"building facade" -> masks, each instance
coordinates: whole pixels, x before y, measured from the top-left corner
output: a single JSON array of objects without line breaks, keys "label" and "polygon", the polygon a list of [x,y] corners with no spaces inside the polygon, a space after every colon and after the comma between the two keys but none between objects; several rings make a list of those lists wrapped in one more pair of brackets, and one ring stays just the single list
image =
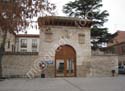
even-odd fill
[{"label": "building facade", "polygon": [[[13,32],[15,31],[7,31],[6,39],[5,44],[5,49],[4,47],[5,51],[6,52],[39,52],[39,35],[31,34],[17,34]],[[0,29],[0,45],[1,47],[1,43],[3,42],[3,36],[5,36],[5,32]]]},{"label": "building facade", "polygon": [[[116,56],[92,56],[91,53],[91,46],[90,31],[91,21],[87,20],[82,20],[77,18],[65,17],[54,16],[51,16],[47,17],[40,17],[38,20],[38,24],[40,28],[40,35],[34,38],[33,36],[29,35],[17,35],[16,38],[16,44],[17,48],[16,51],[20,53],[21,51],[21,54],[10,54],[4,55],[2,63],[3,72],[3,76],[6,77],[41,77],[41,74],[45,74],[45,77],[79,77],[100,76],[111,76],[111,72],[112,68],[115,68],[118,64],[118,57]],[[36,44],[35,40],[37,40],[37,42],[39,38],[38,54],[34,54],[32,48]],[[42,61],[43,62],[48,65],[43,67],[41,67],[41,65]],[[33,52],[31,53],[28,52]]]},{"label": "building facade", "polygon": [[16,52],[39,52],[39,35],[27,34],[17,34],[16,37]]},{"label": "building facade", "polygon": [[111,53],[119,55],[125,55],[125,31],[117,31],[117,32],[113,34],[111,39],[109,40],[107,49],[105,50],[109,53]]},{"label": "building facade", "polygon": [[[77,25],[80,23],[80,20],[76,18],[62,17],[46,17],[42,18],[39,18],[39,27],[42,22],[42,25],[40,29],[40,45],[44,45],[39,47],[41,48],[40,49],[39,56],[45,59],[42,60],[48,61],[52,61],[53,65],[52,63],[50,67],[51,68],[48,67],[48,74],[53,77],[58,77],[65,76],[63,77],[74,76],[72,77],[78,76],[89,75],[89,69],[84,72],[81,73],[80,71],[84,63],[89,63],[91,59],[91,53],[90,34],[90,30],[89,28],[91,24],[89,21],[83,21],[82,20],[81,25]],[[50,19],[49,20],[49,21],[46,20]],[[83,23],[86,22],[86,24]],[[87,69],[86,67],[85,69]]]}]

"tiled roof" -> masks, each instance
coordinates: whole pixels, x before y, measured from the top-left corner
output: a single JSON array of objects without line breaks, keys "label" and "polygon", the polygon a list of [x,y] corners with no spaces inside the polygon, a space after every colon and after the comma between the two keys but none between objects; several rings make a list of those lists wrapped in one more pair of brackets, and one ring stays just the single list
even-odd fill
[{"label": "tiled roof", "polygon": [[76,27],[80,26],[81,27],[90,27],[92,23],[92,21],[87,19],[83,19],[71,17],[57,16],[48,16],[44,17],[39,17],[38,20],[38,25],[41,27],[45,25],[59,26],[71,26]]}]

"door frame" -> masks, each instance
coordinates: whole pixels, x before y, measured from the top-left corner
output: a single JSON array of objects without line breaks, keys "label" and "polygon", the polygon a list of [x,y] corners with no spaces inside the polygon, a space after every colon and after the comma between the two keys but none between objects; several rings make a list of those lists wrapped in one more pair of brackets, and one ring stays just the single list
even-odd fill
[{"label": "door frame", "polygon": [[[55,52],[55,77],[76,77],[77,76],[76,72],[77,74],[76,65],[76,52],[72,46],[68,45],[61,45],[61,47],[70,47],[70,50],[71,48],[74,53],[75,54],[73,58],[70,59],[73,59],[74,63],[74,75],[72,76],[67,76],[67,60],[71,57],[68,58],[64,56],[60,58],[57,57]],[[57,68],[56,70],[57,64],[57,60],[64,60],[64,76],[57,76]],[[66,51],[68,50],[64,50],[62,51]],[[58,46],[57,50],[59,48]]]}]

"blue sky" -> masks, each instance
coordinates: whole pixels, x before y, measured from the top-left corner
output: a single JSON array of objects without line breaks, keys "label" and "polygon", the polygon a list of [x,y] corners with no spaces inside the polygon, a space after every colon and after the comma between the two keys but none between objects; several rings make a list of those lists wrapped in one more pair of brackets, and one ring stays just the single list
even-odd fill
[{"label": "blue sky", "polygon": [[[125,15],[125,0],[103,0],[102,4],[103,4],[102,10],[108,10],[108,11],[110,15],[108,18],[109,20],[106,24],[105,22],[105,27],[110,28],[107,30],[111,33],[113,33],[117,31],[117,30],[121,30],[125,31],[125,17],[124,19]],[[56,4],[57,8],[56,11],[56,15],[63,16],[66,14],[63,14],[62,10],[62,6],[70,1],[75,1],[73,0],[48,0]]]}]

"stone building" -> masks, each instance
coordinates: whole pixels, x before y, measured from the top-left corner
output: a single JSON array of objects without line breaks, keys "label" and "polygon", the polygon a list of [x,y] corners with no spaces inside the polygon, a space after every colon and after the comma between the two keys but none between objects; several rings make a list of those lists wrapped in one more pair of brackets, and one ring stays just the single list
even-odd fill
[{"label": "stone building", "polygon": [[107,50],[106,48],[106,52],[115,54],[120,55],[125,55],[125,31],[117,31],[116,33],[112,34],[112,38],[109,40]]},{"label": "stone building", "polygon": [[124,64],[125,66],[125,31],[119,31],[115,32],[114,35],[113,33],[111,37],[113,37],[109,40],[108,44],[108,48],[107,46],[105,53],[114,54],[118,55],[119,57],[119,67],[122,63],[122,66]]},{"label": "stone building", "polygon": [[[47,77],[79,77],[100,76],[111,76],[111,69],[117,67],[118,63],[118,57],[109,55],[108,56],[104,55],[98,56],[100,55],[92,56],[91,53],[90,32],[91,21],[87,20],[82,20],[77,18],[65,17],[53,16],[49,16],[47,17],[40,17],[38,20],[38,24],[40,28],[40,32],[39,41],[40,39],[39,46],[39,52],[37,53],[26,52],[23,54],[24,53],[8,54],[4,55],[2,63],[3,72],[3,76],[6,77],[27,77],[25,76],[32,77],[40,77],[42,73],[44,73],[46,78]],[[47,63],[47,66],[45,66],[44,70],[41,71],[39,65],[42,61],[43,62]]]},{"label": "stone building", "polygon": [[[47,61],[52,60],[54,64],[53,64],[51,69],[55,70],[55,73],[53,73],[53,76],[73,76],[80,75],[84,75],[86,74],[82,74],[80,71],[82,64],[90,61],[91,53],[90,36],[90,31],[89,27],[91,26],[91,22],[87,20],[85,21],[80,21],[80,20],[76,18],[62,17],[45,17],[43,18],[39,18],[39,27],[42,22],[42,25],[40,29],[40,45],[44,45],[39,47],[41,48],[40,49],[39,56],[46,57],[50,59]],[[52,72],[51,70],[50,72]]]}]

